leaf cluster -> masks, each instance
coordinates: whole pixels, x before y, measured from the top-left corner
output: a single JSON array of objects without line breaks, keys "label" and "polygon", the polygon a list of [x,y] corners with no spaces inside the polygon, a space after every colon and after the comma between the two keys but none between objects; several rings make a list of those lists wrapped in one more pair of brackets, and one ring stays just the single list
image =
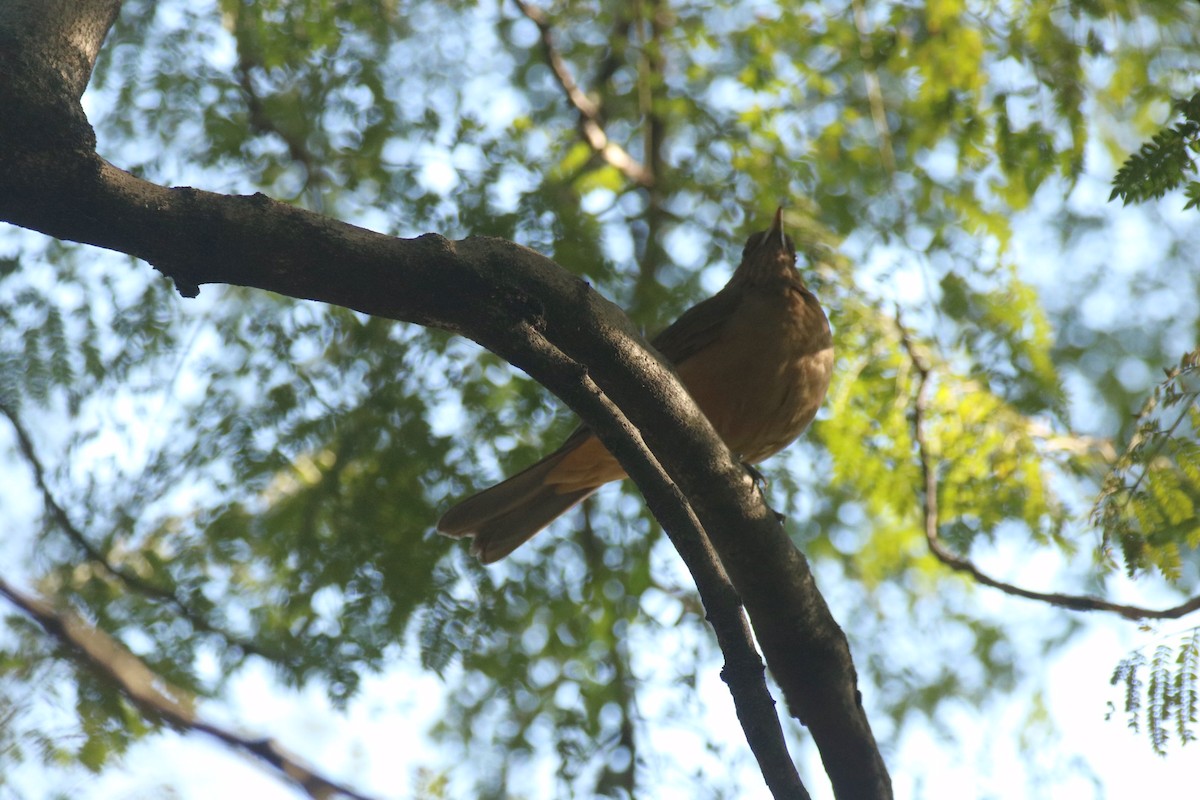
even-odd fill
[{"label": "leaf cluster", "polygon": [[1110,200],[1121,198],[1125,205],[1159,198],[1183,185],[1187,199],[1184,209],[1200,206],[1200,182],[1188,178],[1196,173],[1193,153],[1200,152],[1200,92],[1189,98],[1175,101],[1172,107],[1182,120],[1158,132],[1126,160],[1115,175]]},{"label": "leaf cluster", "polygon": [[[1200,716],[1200,629],[1194,629],[1175,637],[1173,642],[1158,644],[1148,659],[1144,649],[1139,649],[1120,661],[1110,677],[1112,686],[1120,685],[1125,689],[1120,711],[1126,716],[1128,728],[1136,732],[1144,728],[1155,752],[1164,756],[1173,735],[1182,746],[1196,739],[1195,726]],[[1117,712],[1116,706],[1110,702],[1107,718],[1111,719]]]},{"label": "leaf cluster", "polygon": [[1165,380],[1156,386],[1137,415],[1137,428],[1126,448],[1107,475],[1091,512],[1091,519],[1103,532],[1106,552],[1118,548],[1128,573],[1154,568],[1170,579],[1180,578],[1184,555],[1200,547],[1200,529],[1196,509],[1200,494],[1200,408],[1197,404],[1200,391],[1195,385],[1200,352],[1194,351],[1185,354],[1176,366],[1165,370]]}]

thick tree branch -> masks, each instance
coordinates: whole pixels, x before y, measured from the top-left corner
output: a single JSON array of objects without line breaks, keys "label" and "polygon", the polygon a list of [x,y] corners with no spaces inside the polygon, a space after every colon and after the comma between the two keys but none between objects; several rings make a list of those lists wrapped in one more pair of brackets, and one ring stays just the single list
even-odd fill
[{"label": "thick tree branch", "polygon": [[553,31],[545,14],[542,10],[522,0],[514,0],[520,11],[537,26],[546,61],[569,102],[578,114],[580,131],[585,141],[597,155],[639,186],[647,188],[655,184],[655,175],[623,148],[609,139],[604,129],[599,108],[576,83],[570,69],[554,44]]},{"label": "thick tree branch", "polygon": [[[585,374],[581,380],[626,434],[613,447],[614,454],[639,465],[662,490],[661,510],[647,497],[656,516],[695,581],[707,619],[712,627],[726,662],[721,674],[732,695],[737,715],[773,797],[805,800],[809,797],[788,751],[773,699],[765,683],[765,668],[757,651],[736,590],[728,578],[708,537],[686,498],[645,443],[639,431]],[[533,331],[529,331],[530,340],[552,362],[557,362],[568,376],[576,372],[576,365],[552,344]]]},{"label": "thick tree branch", "polygon": [[931,553],[941,562],[952,569],[969,575],[979,583],[1013,595],[1077,611],[1101,611],[1114,613],[1131,620],[1154,619],[1176,619],[1200,609],[1200,595],[1176,606],[1164,609],[1152,609],[1110,602],[1096,596],[1033,591],[991,577],[969,559],[953,552],[941,541],[939,531],[938,482],[936,464],[927,440],[924,427],[927,414],[927,388],[933,371],[926,359],[920,352],[897,314],[897,322],[902,344],[912,364],[917,377],[915,397],[913,401],[911,423],[924,485],[922,508],[924,534]]},{"label": "thick tree branch", "polygon": [[11,0],[0,5],[0,66],[6,67],[0,71],[9,80],[17,76],[34,79],[27,89],[51,93],[44,99],[58,101],[59,110],[82,114],[61,101],[80,99],[87,86],[102,44],[120,9],[120,0],[92,0],[86,3],[75,0]]},{"label": "thick tree branch", "polygon": [[[890,781],[861,705],[848,644],[820,595],[808,567],[754,487],[665,364],[646,345],[621,311],[549,260],[510,242],[480,237],[452,242],[432,233],[412,240],[393,239],[264,198],[223,196],[187,188],[170,189],[145,182],[108,164],[93,153],[89,129],[75,126],[52,138],[21,123],[46,97],[13,89],[22,75],[0,83],[0,172],[0,218],[62,239],[84,242],[138,256],[172,278],[184,294],[195,294],[204,283],[228,283],[341,305],[366,313],[463,333],[517,366],[564,399],[615,454],[646,497],[651,509],[673,533],[683,535],[672,515],[686,496],[744,603],[768,663],[794,715],[811,729],[838,798],[890,798]],[[636,451],[626,424],[638,432],[671,480]],[[613,415],[613,405],[622,410],[625,422]],[[543,339],[561,356],[547,353]]]},{"label": "thick tree branch", "polygon": [[61,644],[88,670],[110,682],[142,711],[181,730],[205,733],[264,762],[316,800],[326,800],[340,796],[360,800],[370,799],[322,775],[269,739],[252,739],[206,721],[196,715],[194,698],[187,692],[172,685],[105,632],[89,624],[70,611],[55,609],[48,601],[26,594],[0,577],[0,593]]}]

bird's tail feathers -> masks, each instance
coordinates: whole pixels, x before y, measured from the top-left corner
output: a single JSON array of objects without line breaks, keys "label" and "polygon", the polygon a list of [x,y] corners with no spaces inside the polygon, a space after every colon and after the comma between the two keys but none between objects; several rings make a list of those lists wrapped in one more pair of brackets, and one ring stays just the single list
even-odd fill
[{"label": "bird's tail feathers", "polygon": [[502,558],[593,492],[599,487],[589,487],[561,493],[556,485],[547,485],[544,480],[566,453],[559,451],[501,482],[462,501],[447,511],[437,524],[438,533],[455,538],[474,537],[472,552],[484,563],[491,563]]}]

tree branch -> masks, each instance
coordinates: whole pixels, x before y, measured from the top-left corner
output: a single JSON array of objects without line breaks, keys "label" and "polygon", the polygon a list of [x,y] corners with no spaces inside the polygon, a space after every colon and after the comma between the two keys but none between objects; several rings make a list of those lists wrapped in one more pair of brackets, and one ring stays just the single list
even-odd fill
[{"label": "tree branch", "polygon": [[895,153],[885,107],[879,75],[873,63],[874,54],[867,25],[866,13],[862,0],[852,0],[853,16],[859,39],[859,52],[864,64],[863,73],[872,118],[878,138],[878,148],[882,163],[889,176],[893,176],[896,171]]},{"label": "tree branch", "polygon": [[322,188],[328,183],[328,176],[303,138],[272,118],[254,84],[253,69],[262,67],[260,60],[248,44],[242,10],[235,7],[233,26],[238,58],[235,67],[238,84],[245,99],[249,123],[252,130],[261,135],[273,135],[283,142],[291,159],[305,169],[304,191],[308,191],[311,205],[319,211],[323,208]]},{"label": "tree branch", "polygon": [[1176,606],[1158,610],[1110,602],[1096,596],[1034,591],[993,578],[983,571],[971,560],[948,549],[942,541],[939,533],[938,482],[936,466],[925,435],[924,425],[927,414],[927,389],[932,370],[926,358],[919,353],[911,336],[903,324],[898,310],[896,320],[902,345],[908,355],[917,376],[916,392],[912,409],[912,431],[917,450],[924,486],[922,506],[924,533],[930,552],[940,561],[953,570],[967,574],[979,583],[1013,595],[1077,611],[1101,611],[1113,613],[1131,620],[1154,619],[1176,619],[1200,609],[1200,595]]},{"label": "tree branch", "polygon": [[56,526],[84,553],[87,558],[134,592],[155,601],[164,602],[172,607],[198,631],[215,635],[245,653],[259,656],[275,663],[286,663],[287,659],[264,648],[259,644],[219,628],[193,609],[173,592],[111,562],[103,552],[93,544],[73,522],[50,488],[45,476],[45,470],[34,448],[32,440],[15,411],[1,402],[0,413],[8,419],[14,430],[19,450],[29,466],[48,513]]},{"label": "tree branch", "polygon": [[36,91],[50,90],[54,101],[79,100],[86,88],[104,39],[118,16],[121,0],[92,0],[86,3],[75,0],[41,0],[37,2],[26,1],[0,4],[0,30],[11,33],[21,41],[18,47],[6,40],[0,48],[0,64],[6,77],[41,74],[41,80],[32,88]]},{"label": "tree branch", "polygon": [[[806,800],[810,797],[801,780],[789,753],[772,697],[765,682],[765,668],[756,648],[736,590],[721,565],[716,552],[687,499],[647,446],[640,432],[587,376],[580,378],[626,434],[612,452],[620,459],[624,456],[648,471],[662,492],[662,508],[655,515],[695,581],[700,598],[725,660],[721,675],[733,698],[737,715],[766,782],[776,800]],[[577,367],[551,343],[534,331],[529,331],[530,339],[549,361],[557,361],[565,372],[573,373]]]},{"label": "tree branch", "polygon": [[369,798],[322,775],[285,750],[273,740],[248,738],[202,719],[196,714],[194,696],[172,685],[105,632],[87,623],[70,611],[56,609],[46,600],[26,594],[0,577],[0,593],[61,644],[88,670],[112,684],[144,713],[161,719],[181,730],[205,733],[264,762],[316,800],[325,800],[337,796],[365,800]]},{"label": "tree branch", "polygon": [[[599,436],[642,490],[652,511],[673,534],[684,535],[673,516],[685,496],[745,605],[769,667],[782,688],[790,711],[812,732],[838,798],[890,798],[890,781],[861,704],[848,643],[817,589],[809,567],[745,473],[665,364],[615,306],[545,257],[511,242],[482,237],[453,242],[431,233],[412,240],[395,239],[279,203],[262,196],[223,196],[188,188],[163,188],[119,170],[94,154],[89,128],[67,128],[54,138],[19,121],[43,112],[27,106],[48,102],[44,95],[14,89],[26,76],[13,75],[0,88],[0,218],[62,239],[84,242],[135,255],[172,278],[182,293],[193,296],[204,283],[227,283],[337,304],[366,313],[461,333],[477,341],[558,394]],[[670,481],[634,445],[630,430],[638,432]],[[538,342],[553,342],[552,354]]]},{"label": "tree branch", "polygon": [[585,141],[597,155],[636,184],[646,189],[655,184],[655,175],[619,145],[609,139],[604,129],[598,105],[578,87],[570,70],[554,43],[552,27],[543,11],[522,0],[514,0],[519,10],[537,26],[545,59],[570,104],[578,114],[579,129]]},{"label": "tree branch", "polygon": [[[641,115],[643,132],[643,159],[650,173],[656,177],[656,183],[645,191],[646,206],[642,216],[645,223],[638,262],[637,289],[642,290],[656,282],[662,269],[673,262],[666,250],[666,228],[671,216],[667,210],[662,180],[666,176],[667,164],[664,155],[667,130],[666,118],[662,112],[664,102],[659,101],[658,96],[665,88],[666,59],[664,53],[664,40],[668,25],[663,0],[651,0],[629,4],[633,23],[632,29],[641,38],[637,47],[636,86],[638,108]],[[658,292],[637,291],[634,296],[640,298],[657,296]]]}]

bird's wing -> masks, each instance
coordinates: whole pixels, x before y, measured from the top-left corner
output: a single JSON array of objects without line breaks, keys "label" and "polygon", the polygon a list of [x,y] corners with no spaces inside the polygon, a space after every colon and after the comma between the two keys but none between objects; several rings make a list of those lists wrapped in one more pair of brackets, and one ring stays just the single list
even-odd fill
[{"label": "bird's wing", "polygon": [[[736,307],[740,297],[738,293],[723,290],[684,312],[675,322],[651,339],[651,343],[672,365],[677,366],[690,357],[714,342]],[[580,424],[556,451],[544,459],[548,461],[565,452],[573,450],[593,434],[588,426]]]},{"label": "bird's wing", "polygon": [[732,316],[740,299],[740,293],[723,290],[687,310],[677,320],[651,340],[651,344],[673,364],[678,366],[693,355],[712,344],[719,336],[724,326]]}]

